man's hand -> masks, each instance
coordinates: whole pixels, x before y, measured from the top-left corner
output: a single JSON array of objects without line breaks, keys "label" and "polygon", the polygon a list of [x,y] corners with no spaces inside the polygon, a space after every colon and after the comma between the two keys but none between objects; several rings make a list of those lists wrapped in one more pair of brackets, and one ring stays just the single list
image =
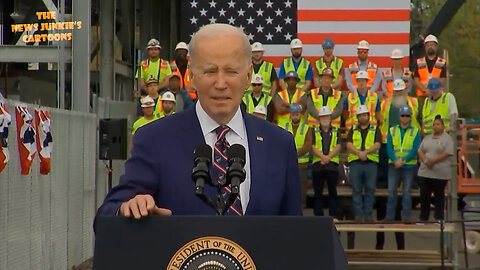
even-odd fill
[{"label": "man's hand", "polygon": [[327,155],[322,155],[321,158],[321,164],[324,165],[328,164],[330,161],[330,157]]},{"label": "man's hand", "polygon": [[405,161],[404,160],[400,158],[401,159],[398,159],[394,161],[394,165],[395,169],[398,169],[402,167],[405,163]]},{"label": "man's hand", "polygon": [[367,160],[367,154],[365,150],[364,151],[360,151],[358,155],[360,159],[360,160],[365,161]]},{"label": "man's hand", "polygon": [[168,216],[172,214],[171,210],[157,207],[154,200],[152,196],[147,194],[139,194],[133,198],[128,201],[121,204],[119,211],[119,215],[129,218],[133,216],[135,219],[139,219],[143,217],[154,215]]}]

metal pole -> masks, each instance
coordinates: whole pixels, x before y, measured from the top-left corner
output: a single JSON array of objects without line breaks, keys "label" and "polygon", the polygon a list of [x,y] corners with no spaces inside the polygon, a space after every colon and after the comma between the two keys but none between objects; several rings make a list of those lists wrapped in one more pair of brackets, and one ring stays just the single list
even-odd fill
[{"label": "metal pole", "polygon": [[109,99],[112,99],[115,87],[114,58],[115,14],[115,0],[102,0],[100,3],[100,33],[101,31],[100,40],[100,83],[99,96]]},{"label": "metal pole", "polygon": [[[65,61],[66,57],[65,56],[66,51],[65,50],[65,43],[61,40],[58,45],[58,64],[57,73],[58,77],[57,84],[58,82],[57,93],[57,107],[61,109],[65,109]],[[60,13],[59,21],[65,21],[65,0],[60,0],[58,9]]]}]

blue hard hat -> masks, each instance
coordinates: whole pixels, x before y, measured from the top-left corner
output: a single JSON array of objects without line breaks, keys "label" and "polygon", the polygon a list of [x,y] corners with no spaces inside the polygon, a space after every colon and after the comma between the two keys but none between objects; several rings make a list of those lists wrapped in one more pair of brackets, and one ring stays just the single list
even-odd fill
[{"label": "blue hard hat", "polygon": [[298,80],[299,80],[299,78],[297,72],[293,71],[290,71],[286,74],[285,78],[294,78]]},{"label": "blue hard hat", "polygon": [[300,104],[296,103],[291,103],[293,104],[290,104],[289,112],[292,113],[300,113],[302,110],[302,108]]},{"label": "blue hard hat", "polygon": [[431,78],[428,83],[428,86],[427,86],[430,92],[435,92],[439,91],[442,86],[442,85],[441,81],[437,78]]},{"label": "blue hard hat", "polygon": [[325,38],[323,41],[322,47],[325,48],[332,48],[334,47],[334,43],[332,39],[330,38]]},{"label": "blue hard hat", "polygon": [[410,107],[405,105],[405,106],[400,107],[399,110],[399,115],[411,115],[412,113]]}]

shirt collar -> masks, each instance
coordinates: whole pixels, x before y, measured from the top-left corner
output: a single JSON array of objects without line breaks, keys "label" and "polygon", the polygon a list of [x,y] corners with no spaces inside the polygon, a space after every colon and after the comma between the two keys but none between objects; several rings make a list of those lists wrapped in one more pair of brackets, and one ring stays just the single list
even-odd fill
[{"label": "shirt collar", "polygon": [[[196,104],[196,111],[198,119],[199,120],[203,135],[205,136],[210,133],[214,131],[220,125],[207,114],[201,105],[199,100]],[[238,135],[241,139],[245,139],[245,134],[244,132],[245,128],[243,119],[241,111],[239,106],[234,116],[227,125],[228,125],[230,129]]]}]

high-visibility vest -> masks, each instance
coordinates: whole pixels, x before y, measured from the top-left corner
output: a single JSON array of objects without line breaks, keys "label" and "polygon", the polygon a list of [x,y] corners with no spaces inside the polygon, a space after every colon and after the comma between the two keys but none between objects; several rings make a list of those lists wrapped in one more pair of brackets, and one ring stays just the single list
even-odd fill
[{"label": "high-visibility vest", "polygon": [[[383,122],[381,127],[382,137],[382,143],[386,143],[387,142],[387,138],[389,127],[389,118],[392,98],[388,97],[383,100],[381,104],[381,111],[383,118]],[[420,125],[417,119],[418,111],[418,102],[417,98],[408,96],[407,99],[407,103],[410,108],[412,112],[411,119],[411,125],[416,128],[420,130]]]},{"label": "high-visibility vest", "polygon": [[[365,149],[368,149],[374,145],[375,141],[375,139],[376,125],[370,125],[368,129],[368,131],[367,135],[365,139]],[[352,138],[353,142],[353,146],[357,149],[361,149],[362,143],[362,139],[361,132],[359,127],[355,127],[353,130]],[[377,151],[373,153],[367,154],[367,159],[377,163],[379,162],[379,160],[378,149]],[[358,155],[354,154],[355,153],[350,152],[348,156],[348,161],[351,162],[359,159]]]},{"label": "high-visibility vest", "polygon": [[[359,106],[362,105],[360,99],[358,95],[358,90],[350,91],[348,97],[348,117],[346,121],[346,129],[349,130],[359,122],[356,115],[356,111]],[[375,115],[375,111],[378,99],[378,97],[376,93],[372,91],[368,90],[366,99],[364,104],[368,107],[370,115],[370,125],[376,125],[377,121]]]},{"label": "high-visibility vest", "polygon": [[[386,87],[390,97],[391,96],[393,95],[393,84],[394,80],[393,73],[393,69],[388,69],[382,73],[383,77],[383,78],[385,81]],[[404,68],[403,71],[401,78],[405,83],[406,87],[408,87],[408,83],[411,76],[411,71],[410,73],[409,68]]]},{"label": "high-visibility vest", "polygon": [[296,71],[298,76],[300,80],[297,84],[296,86],[299,90],[303,88],[305,84],[306,76],[310,62],[304,58],[302,56],[302,58],[298,66],[297,70],[295,70],[293,63],[292,57],[290,57],[285,59],[284,58],[283,62],[285,73],[286,74],[291,71]]},{"label": "high-visibility vest", "polygon": [[335,77],[335,81],[338,77],[341,70],[343,64],[343,60],[341,58],[334,56],[333,60],[331,61],[329,66],[327,66],[325,62],[324,61],[323,57],[315,62],[316,68],[319,75],[321,75],[323,71],[325,68],[330,67],[333,71]]},{"label": "high-visibility vest", "polygon": [[132,129],[132,134],[135,134],[138,129],[143,126],[158,119],[157,115],[155,113],[153,117],[153,118],[148,120],[144,117],[141,117],[134,122]]},{"label": "high-visibility vest", "polygon": [[[314,131],[315,133],[315,146],[319,151],[323,153],[323,139],[320,127],[315,127]],[[338,142],[338,138],[337,133],[338,135],[338,129],[334,127],[332,127],[331,132],[331,139],[329,147],[329,153],[337,146]],[[339,155],[338,153],[329,160],[338,164],[339,162]],[[312,163],[315,163],[321,160],[319,156],[313,155],[312,159]]]},{"label": "high-visibility vest", "polygon": [[[367,68],[366,71],[370,80],[367,81],[367,86],[372,87],[378,69],[377,65],[369,61],[367,64]],[[355,61],[355,62],[349,65],[349,70],[352,78],[352,82],[355,88],[356,86],[357,88],[356,73],[361,70],[360,69],[358,63],[358,61]]]},{"label": "high-visibility vest", "polygon": [[[161,95],[159,95],[156,102],[155,106],[154,113],[156,112],[158,113],[162,112],[162,99]],[[144,97],[140,97],[139,100],[140,100],[140,104],[141,104]]]},{"label": "high-visibility vest", "polygon": [[[341,91],[338,91],[334,89],[332,89],[332,95],[331,95],[327,98],[327,102],[326,106],[328,106],[333,113],[334,110],[341,98]],[[310,91],[313,104],[317,110],[318,111],[323,105],[323,95],[322,95],[318,93],[322,90],[319,88],[315,88],[317,89],[311,89]],[[308,114],[307,123],[308,125],[313,126],[319,126],[319,122],[316,117],[315,117],[310,114]],[[340,116],[332,120],[331,123],[333,127],[340,128],[340,125],[341,121]]]},{"label": "high-visibility vest", "polygon": [[[440,78],[442,68],[447,64],[445,59],[439,58],[438,56],[431,73],[428,71],[428,67],[425,56],[423,58],[416,59],[416,61],[418,68],[418,74],[420,82],[421,83],[426,87],[428,83],[431,78]],[[419,88],[417,88],[417,96],[426,96],[427,94],[428,93],[424,92]]]},{"label": "high-visibility vest", "polygon": [[[294,135],[295,144],[297,150],[303,147],[305,142],[306,135],[309,127],[304,123],[300,123],[299,128],[298,126],[296,134],[293,134],[293,130],[291,122],[286,122],[283,128],[288,131]],[[309,152],[307,151],[308,152],[298,158],[298,163],[307,163],[309,160]]]},{"label": "high-visibility vest", "polygon": [[160,58],[159,60],[155,62],[151,62],[150,59],[146,59],[141,62],[142,68],[142,76],[145,81],[152,77],[158,80],[159,84],[163,81],[165,77],[171,74],[171,67],[168,61],[165,60]]},{"label": "high-visibility vest", "polygon": [[[298,103],[302,95],[302,91],[298,89],[297,89],[292,97],[291,101],[288,94],[288,92],[285,88],[285,90],[278,92],[278,94],[283,101],[287,104]],[[284,127],[286,123],[290,121],[290,115],[289,112],[281,114],[277,114],[277,123],[280,127]]]},{"label": "high-visibility vest", "polygon": [[433,122],[436,115],[440,115],[444,123],[445,127],[450,127],[450,114],[449,107],[450,97],[451,93],[445,91],[437,100],[433,112],[431,109],[432,102],[430,98],[426,98],[424,104],[422,112],[423,118],[423,122],[424,134],[431,134],[433,131]]},{"label": "high-visibility vest", "polygon": [[[393,147],[396,158],[402,158],[406,157],[413,147],[414,141],[420,129],[411,126],[405,130],[403,141],[401,137],[400,124],[389,129],[390,135],[391,133],[392,139]],[[414,158],[409,161],[405,164],[412,165],[417,165],[417,154]],[[389,158],[389,164],[394,162]]]},{"label": "high-visibility vest", "polygon": [[191,79],[190,71],[189,67],[189,63],[187,63],[187,68],[186,68],[184,76],[183,76],[178,68],[175,60],[173,60],[171,65],[172,73],[178,74],[180,78],[180,88],[184,88],[190,96],[192,100],[196,100],[197,98],[197,94],[196,90],[193,86]]},{"label": "high-visibility vest", "polygon": [[[255,107],[251,91],[247,91],[242,98],[242,100],[246,106],[246,112],[252,114],[255,108]],[[262,93],[262,95],[259,100],[258,104],[261,105],[259,104],[263,105],[267,110],[267,108],[270,103],[272,99],[273,98],[269,95],[265,93]],[[264,119],[266,119],[266,115],[265,114]]]},{"label": "high-visibility vest", "polygon": [[[270,95],[272,83],[271,78],[272,71],[274,67],[272,63],[264,61],[263,61],[259,68],[257,73],[255,73],[253,67],[252,68],[252,76],[256,74],[260,74],[262,76],[263,80],[263,86],[262,91]],[[250,84],[247,90],[252,90],[252,86]]]},{"label": "high-visibility vest", "polygon": [[[156,113],[157,117],[160,119],[165,117],[168,115],[164,115],[166,114],[162,111],[163,112]],[[175,114],[175,113],[173,110],[170,115],[167,116],[169,116]]]}]

